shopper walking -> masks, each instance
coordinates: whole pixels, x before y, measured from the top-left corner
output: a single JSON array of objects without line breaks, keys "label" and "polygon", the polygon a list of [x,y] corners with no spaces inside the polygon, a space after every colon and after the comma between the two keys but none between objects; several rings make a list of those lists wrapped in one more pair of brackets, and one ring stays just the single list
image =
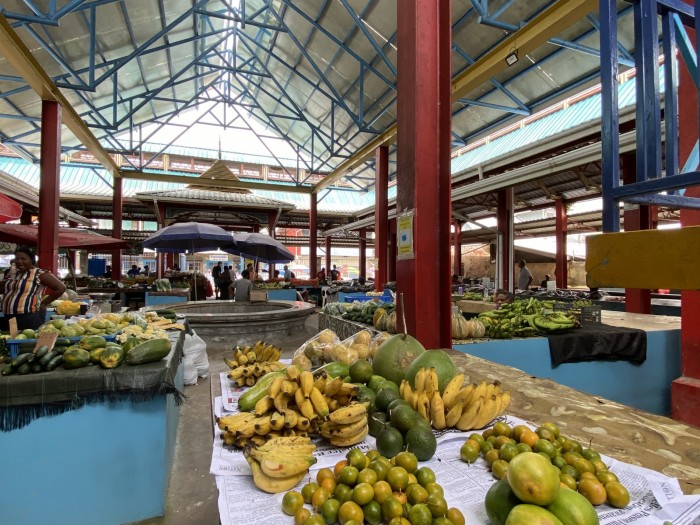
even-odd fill
[{"label": "shopper walking", "polygon": [[230,300],[229,292],[229,288],[232,283],[231,277],[228,266],[224,266],[219,276],[219,299],[226,300]]},{"label": "shopper walking", "polygon": [[4,318],[0,319],[0,327],[4,330],[9,330],[9,318],[16,317],[18,329],[37,329],[45,320],[45,310],[48,305],[62,296],[67,287],[57,278],[49,272],[36,267],[36,259],[34,254],[28,247],[20,246],[15,251],[16,274],[5,281],[5,292],[2,303]]},{"label": "shopper walking", "polygon": [[533,280],[532,275],[530,271],[526,266],[526,261],[523,259],[521,259],[518,264],[520,269],[518,280],[518,289],[523,290],[528,290]]},{"label": "shopper walking", "polygon": [[222,263],[220,260],[212,270],[211,274],[214,281],[215,290],[214,288],[215,298],[219,298],[219,281],[222,270]]}]

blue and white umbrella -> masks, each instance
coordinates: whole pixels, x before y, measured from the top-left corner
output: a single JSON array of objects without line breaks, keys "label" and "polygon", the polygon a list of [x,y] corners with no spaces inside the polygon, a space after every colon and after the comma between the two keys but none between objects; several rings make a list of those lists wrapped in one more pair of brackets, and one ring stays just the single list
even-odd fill
[{"label": "blue and white umbrella", "polygon": [[160,252],[181,253],[186,251],[191,253],[215,250],[220,247],[228,245],[236,244],[231,234],[220,227],[212,224],[192,222],[174,224],[161,229],[143,241],[143,246]]}]

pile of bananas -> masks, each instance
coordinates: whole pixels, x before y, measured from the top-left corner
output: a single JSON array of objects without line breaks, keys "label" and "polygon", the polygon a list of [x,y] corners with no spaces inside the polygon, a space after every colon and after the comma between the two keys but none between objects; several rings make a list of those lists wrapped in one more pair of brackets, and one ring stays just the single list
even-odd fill
[{"label": "pile of bananas", "polygon": [[[310,371],[300,371],[296,366],[290,366],[270,383],[267,393],[256,402],[253,411],[223,417],[217,420],[218,427],[224,431],[222,438],[226,444],[242,448],[250,443],[260,444],[270,438],[295,436],[307,437],[311,431],[320,433],[320,425],[336,411],[349,405],[359,392],[359,386],[345,382],[340,377],[330,380],[325,376],[315,378]],[[333,416],[340,424],[354,423],[355,419],[344,417],[342,411],[340,416]],[[337,440],[358,436],[342,434]],[[362,405],[364,409],[366,427],[366,408]]]},{"label": "pile of bananas", "polygon": [[363,403],[351,402],[350,404],[335,411],[330,413],[327,421],[320,423],[317,429],[318,433],[324,437],[329,439],[331,443],[336,446],[345,447],[355,445],[363,441],[368,433],[368,417],[367,408]]},{"label": "pile of bananas", "polygon": [[458,374],[449,382],[442,395],[438,388],[438,379],[435,369],[427,369],[421,368],[415,376],[415,389],[405,380],[401,383],[399,391],[402,398],[409,402],[413,408],[437,430],[442,430],[446,428],[456,428],[462,431],[482,428],[504,412],[510,401],[511,396],[509,391],[502,391],[499,382],[463,385],[465,378],[464,374]]},{"label": "pile of bananas", "polygon": [[316,447],[308,437],[295,436],[297,437],[279,437],[273,438],[261,445],[252,445],[245,448],[244,455],[252,470],[254,484],[260,489],[268,493],[278,493],[290,490],[305,477],[310,466],[314,465],[317,461],[313,454]]},{"label": "pile of bananas", "polygon": [[580,326],[580,323],[575,314],[567,315],[560,312],[555,312],[547,315],[536,315],[528,318],[527,320],[530,326],[540,332],[549,333],[567,330]]},{"label": "pile of bananas", "polygon": [[556,332],[573,328],[581,325],[575,315],[566,315],[560,312],[545,313],[545,305],[533,298],[502,305],[496,310],[489,311],[479,314],[478,318],[484,325],[486,329],[486,336],[493,339],[507,339],[515,337],[528,337],[543,333]]},{"label": "pile of bananas", "polygon": [[259,378],[270,372],[276,371],[285,367],[279,360],[281,353],[281,349],[265,343],[261,341],[257,341],[254,346],[236,347],[231,358],[225,356],[224,360],[231,370],[228,374],[228,378],[234,380],[237,386],[241,387],[246,386],[254,386]]}]

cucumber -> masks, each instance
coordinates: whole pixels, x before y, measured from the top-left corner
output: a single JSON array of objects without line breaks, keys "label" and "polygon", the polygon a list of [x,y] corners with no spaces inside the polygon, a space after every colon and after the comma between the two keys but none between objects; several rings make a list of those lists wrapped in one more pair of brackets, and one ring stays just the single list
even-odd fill
[{"label": "cucumber", "polygon": [[16,370],[23,365],[32,362],[36,356],[32,353],[22,353],[13,359],[12,365]]},{"label": "cucumber", "polygon": [[43,369],[41,365],[37,362],[35,362],[35,363],[31,365],[31,373],[39,373],[43,371]]},{"label": "cucumber", "polygon": [[15,370],[11,363],[8,363],[4,365],[0,371],[1,376],[7,376],[12,374],[16,371]]},{"label": "cucumber", "polygon": [[46,345],[42,345],[34,352],[35,356],[36,359],[40,359],[49,353],[49,347]]},{"label": "cucumber", "polygon": [[161,310],[156,310],[156,314],[157,314],[162,317],[164,317],[167,315],[172,316],[176,316],[177,314],[178,313],[174,310],[170,309],[159,309]]},{"label": "cucumber", "polygon": [[52,371],[63,363],[63,355],[60,354],[54,357],[53,357],[49,363],[46,367],[47,372],[48,371]]},{"label": "cucumber", "polygon": [[29,363],[25,363],[23,364],[17,368],[17,374],[20,375],[26,375],[30,373],[31,371],[31,366]]},{"label": "cucumber", "polygon": [[71,345],[72,343],[70,339],[66,338],[58,338],[56,341],[55,346],[64,346],[66,347]]},{"label": "cucumber", "polygon": [[54,351],[49,352],[41,358],[39,362],[41,366],[46,367],[52,359],[58,355],[62,355],[60,353],[54,350]]}]

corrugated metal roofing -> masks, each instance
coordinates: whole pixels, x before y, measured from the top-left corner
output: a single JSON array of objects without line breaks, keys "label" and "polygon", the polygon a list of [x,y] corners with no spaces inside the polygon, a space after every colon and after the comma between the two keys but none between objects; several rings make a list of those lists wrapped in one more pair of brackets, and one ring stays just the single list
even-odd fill
[{"label": "corrugated metal roofing", "polygon": [[249,204],[254,206],[281,207],[288,209],[295,208],[292,204],[278,200],[248,193],[243,193],[225,192],[184,188],[170,190],[141,192],[135,194],[135,198],[142,201],[149,201],[155,199],[174,199],[200,201],[207,201],[227,203]]}]

